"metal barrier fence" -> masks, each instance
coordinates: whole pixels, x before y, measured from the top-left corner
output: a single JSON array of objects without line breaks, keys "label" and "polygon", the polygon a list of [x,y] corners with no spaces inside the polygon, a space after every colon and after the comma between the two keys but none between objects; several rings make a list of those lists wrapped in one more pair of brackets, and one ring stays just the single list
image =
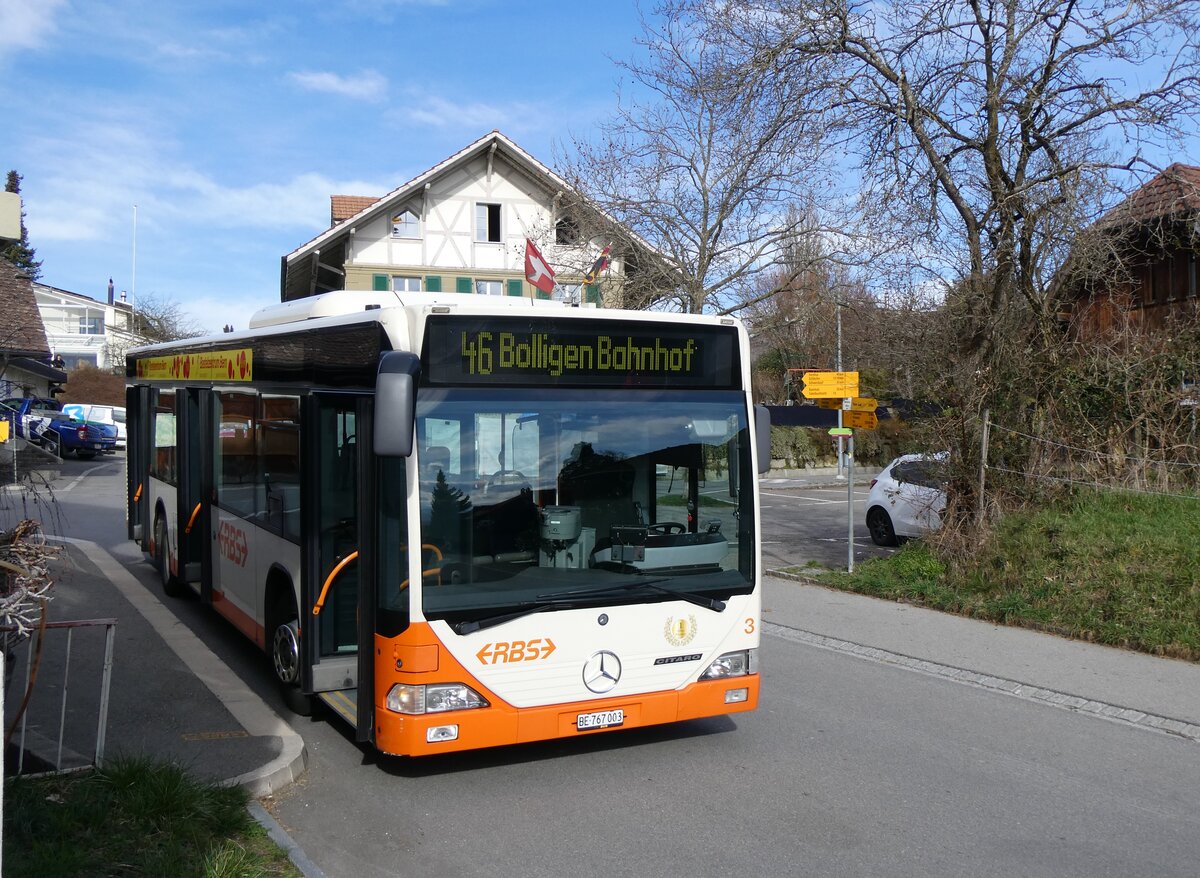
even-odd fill
[{"label": "metal barrier fence", "polygon": [[[115,618],[46,623],[40,636],[36,631],[7,655],[4,704],[6,757],[14,762],[6,767],[6,773],[32,776],[83,770],[103,764],[116,624]],[[72,668],[83,665],[84,680],[72,682]],[[102,628],[103,640],[90,634]],[[98,675],[85,673],[98,667]]]}]

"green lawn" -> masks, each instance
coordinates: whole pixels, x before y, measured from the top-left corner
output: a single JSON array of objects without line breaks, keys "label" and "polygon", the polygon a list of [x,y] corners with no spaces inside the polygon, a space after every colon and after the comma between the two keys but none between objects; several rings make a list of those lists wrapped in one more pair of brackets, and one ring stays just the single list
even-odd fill
[{"label": "green lawn", "polygon": [[924,541],[910,542],[890,558],[867,561],[852,574],[827,571],[817,575],[821,582],[838,588],[1008,624],[1039,628],[1072,637],[1200,662],[1200,499],[1088,492],[1035,511],[1010,513],[969,559],[948,564]]},{"label": "green lawn", "polygon": [[75,878],[79,876],[171,876],[175,878],[296,878],[301,874],[246,810],[247,795],[243,789],[196,782],[181,769],[140,759],[118,759],[96,772],[41,778],[14,778],[7,781],[4,796],[4,873],[7,878]]}]

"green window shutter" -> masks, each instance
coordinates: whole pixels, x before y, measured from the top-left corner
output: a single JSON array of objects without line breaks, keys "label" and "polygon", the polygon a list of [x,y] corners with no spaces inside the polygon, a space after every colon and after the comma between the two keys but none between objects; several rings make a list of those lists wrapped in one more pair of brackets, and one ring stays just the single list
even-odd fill
[{"label": "green window shutter", "polygon": [[426,276],[424,281],[425,291],[432,292],[442,292],[442,276]]},{"label": "green window shutter", "polygon": [[388,275],[384,274],[374,274],[372,278],[372,291],[387,291],[390,286],[390,279]]},{"label": "green window shutter", "polygon": [[507,282],[507,296],[524,296],[523,281],[518,279],[509,279]]},{"label": "green window shutter", "polygon": [[551,298],[550,294],[540,289],[536,289],[535,294],[536,298],[540,299],[547,300]]},{"label": "green window shutter", "polygon": [[586,297],[585,302],[600,305],[601,301],[599,286],[598,284],[589,284],[586,288]]},{"label": "green window shutter", "polygon": [[472,279],[468,277],[456,277],[456,292],[461,293],[472,293],[473,287]]}]

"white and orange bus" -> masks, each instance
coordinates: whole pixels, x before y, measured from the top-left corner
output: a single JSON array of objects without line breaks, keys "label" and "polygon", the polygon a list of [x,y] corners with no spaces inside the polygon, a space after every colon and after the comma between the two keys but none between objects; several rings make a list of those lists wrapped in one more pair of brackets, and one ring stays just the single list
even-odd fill
[{"label": "white and orange bus", "polygon": [[767,414],[751,404],[747,334],[732,318],[608,310],[538,301],[437,294],[342,291],[272,306],[257,312],[248,331],[135,349],[127,356],[129,532],[153,560],[169,595],[191,588],[266,652],[289,707],[305,713],[317,697],[355,727],[358,738],[389,754],[416,755],[575,736],[751,710],[757,706],[761,583],[756,468],[768,464]]}]

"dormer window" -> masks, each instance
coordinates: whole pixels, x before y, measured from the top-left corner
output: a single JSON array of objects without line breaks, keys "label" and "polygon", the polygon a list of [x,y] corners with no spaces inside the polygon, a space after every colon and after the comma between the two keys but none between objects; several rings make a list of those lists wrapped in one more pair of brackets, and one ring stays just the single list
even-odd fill
[{"label": "dormer window", "polygon": [[420,238],[420,218],[412,209],[406,209],[392,215],[391,220],[391,236],[399,238]]}]

